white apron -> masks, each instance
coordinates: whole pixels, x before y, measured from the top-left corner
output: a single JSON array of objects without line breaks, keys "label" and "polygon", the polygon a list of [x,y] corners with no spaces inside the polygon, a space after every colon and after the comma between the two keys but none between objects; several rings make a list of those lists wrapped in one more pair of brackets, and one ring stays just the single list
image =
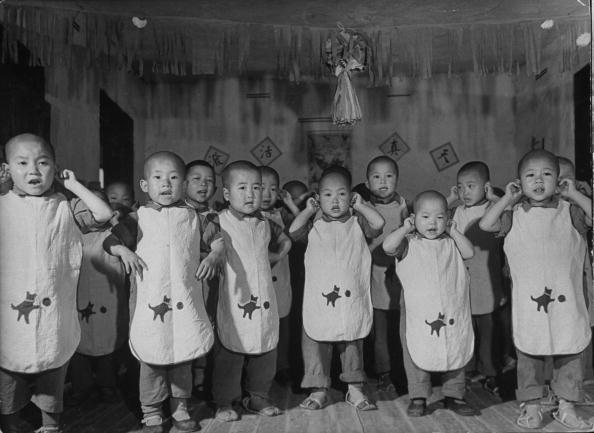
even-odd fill
[{"label": "white apron", "polygon": [[[272,279],[277,301],[279,317],[282,318],[286,317],[289,313],[291,308],[292,297],[290,273],[289,262],[289,258],[287,254],[286,256],[275,264],[271,269],[272,275]],[[279,209],[272,212],[262,211],[262,214],[278,225],[283,229],[286,229]]]},{"label": "white apron", "polygon": [[591,334],[583,289],[583,272],[586,246],[583,238],[573,226],[570,215],[570,204],[560,199],[557,209],[533,207],[527,212],[519,205],[514,208],[512,228],[505,238],[504,249],[508,259],[512,281],[512,322],[515,347],[523,352],[533,355],[555,355],[574,354],[583,350],[588,344]]},{"label": "white apron", "polygon": [[443,237],[433,240],[425,239],[415,234],[407,237],[409,243],[408,252],[402,260],[396,263],[396,269],[402,283],[406,321],[406,341],[413,362],[420,368],[427,371],[450,371],[464,367],[472,357],[474,346],[474,337],[471,318],[469,295],[469,278],[462,258],[453,240],[449,237]]},{"label": "white apron", "polygon": [[461,232],[470,240],[474,247],[474,257],[465,261],[470,277],[470,301],[472,314],[477,315],[492,313],[498,305],[502,295],[502,284],[501,239],[496,237],[494,233],[486,232],[480,229],[479,222],[491,204],[487,202],[483,204],[470,207],[460,206],[456,208],[453,218],[457,225],[457,229]]},{"label": "white apron", "polygon": [[221,279],[217,312],[218,335],[222,343],[228,350],[245,354],[260,354],[272,350],[277,346],[279,330],[279,318],[268,255],[268,245],[271,239],[269,221],[251,216],[239,219],[228,210],[223,210],[219,215],[221,231],[225,244],[225,252],[226,256],[224,274]]},{"label": "white apron", "polygon": [[138,211],[139,239],[136,252],[144,261],[149,269],[144,271],[143,280],[136,276],[136,302],[131,322],[130,333],[130,346],[135,357],[148,364],[161,365],[176,364],[195,359],[207,353],[212,346],[214,339],[212,327],[205,310],[202,287],[202,283],[195,277],[200,261],[200,235],[198,214],[192,209],[183,207],[164,207],[158,210],[142,206]]},{"label": "white apron", "polygon": [[103,242],[111,233],[109,229],[103,231],[91,232],[83,235],[83,254],[77,293],[77,303],[81,332],[81,340],[76,352],[92,356],[100,356],[112,353],[120,347],[126,340],[128,324],[128,311],[126,287],[126,276],[124,268],[119,258],[106,253],[103,248]]},{"label": "white apron", "polygon": [[81,233],[72,215],[69,203],[63,195],[58,193],[47,197],[18,196],[11,191],[0,198],[0,367],[12,371],[24,373],[35,373],[59,367],[69,360],[79,343],[80,331],[76,306],[76,288],[82,256]]},{"label": "white apron", "polygon": [[388,276],[388,281],[386,272],[389,266],[394,264],[393,258],[385,254],[382,245],[384,239],[390,234],[402,225],[403,221],[408,215],[405,199],[400,196],[400,202],[396,201],[386,204],[378,203],[374,203],[373,207],[381,214],[385,221],[382,234],[370,241],[369,246],[372,256],[371,287],[371,296],[373,308],[387,310],[398,308],[400,303],[401,287],[400,281],[392,276]]},{"label": "white apron", "polygon": [[303,309],[303,324],[305,331],[311,339],[318,341],[352,341],[366,337],[370,331],[372,323],[372,310],[370,290],[371,255],[362,230],[355,216],[351,216],[346,222],[337,221],[327,222],[320,218],[315,221],[308,237],[308,243],[304,258],[305,274]]}]

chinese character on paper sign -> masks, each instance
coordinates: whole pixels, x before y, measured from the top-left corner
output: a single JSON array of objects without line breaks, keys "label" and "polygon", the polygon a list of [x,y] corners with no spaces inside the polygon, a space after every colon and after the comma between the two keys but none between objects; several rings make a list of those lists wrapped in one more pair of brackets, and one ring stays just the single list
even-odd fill
[{"label": "chinese character on paper sign", "polygon": [[282,153],[272,140],[268,137],[263,140],[254,147],[251,152],[255,159],[262,165],[268,165],[279,157]]},{"label": "chinese character on paper sign", "polygon": [[216,174],[221,174],[226,164],[229,159],[230,155],[212,146],[210,146],[207,151],[205,155],[204,159],[212,165],[214,169]]},{"label": "chinese character on paper sign", "polygon": [[439,172],[458,163],[459,161],[451,143],[448,142],[430,151],[431,158],[435,164]]},{"label": "chinese character on paper sign", "polygon": [[545,138],[543,137],[540,139],[535,138],[537,137],[532,136],[531,139],[531,150],[543,149],[545,148],[544,143],[545,145]]},{"label": "chinese character on paper sign", "polygon": [[386,155],[392,158],[397,161],[405,154],[410,150],[409,146],[404,141],[398,134],[396,131],[391,136],[386,139],[379,147],[382,152]]}]

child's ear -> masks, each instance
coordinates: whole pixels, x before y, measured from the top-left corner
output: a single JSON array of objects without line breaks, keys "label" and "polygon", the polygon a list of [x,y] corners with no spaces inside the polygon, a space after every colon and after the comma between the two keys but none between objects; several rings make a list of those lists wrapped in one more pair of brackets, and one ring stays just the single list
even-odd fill
[{"label": "child's ear", "polygon": [[369,183],[367,179],[365,182],[365,185],[368,190],[369,189],[370,189]]},{"label": "child's ear", "polygon": [[10,173],[9,166],[9,164],[5,162],[3,162],[2,165],[2,167],[6,173]]},{"label": "child's ear", "polygon": [[148,193],[148,184],[146,180],[141,178],[139,184],[141,189],[144,193]]},{"label": "child's ear", "polygon": [[224,200],[228,202],[229,200],[230,194],[228,188],[224,187],[223,188],[223,196]]},{"label": "child's ear", "polygon": [[314,193],[313,196],[313,197],[319,204],[320,198],[320,197],[318,193]]}]

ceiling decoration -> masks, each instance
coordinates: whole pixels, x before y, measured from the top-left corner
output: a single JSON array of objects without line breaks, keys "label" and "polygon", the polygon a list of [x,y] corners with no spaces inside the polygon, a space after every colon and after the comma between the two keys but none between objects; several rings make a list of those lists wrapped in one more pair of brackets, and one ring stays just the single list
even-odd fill
[{"label": "ceiling decoration", "polygon": [[[0,20],[4,29],[2,53],[4,62],[17,56],[17,42],[25,45],[32,54],[29,62],[42,65],[85,61],[88,66],[132,70],[141,75],[156,74],[188,75],[192,74],[241,75],[265,72],[294,81],[331,76],[326,64],[327,40],[333,53],[341,49],[336,30],[337,22],[362,35],[369,44],[365,71],[358,74],[368,78],[370,85],[384,85],[393,76],[429,77],[437,72],[454,74],[470,71],[480,74],[499,72],[537,74],[543,67],[542,61],[548,50],[555,50],[559,70],[570,70],[589,57],[589,47],[579,47],[575,40],[590,29],[589,9],[576,1],[542,0],[429,0],[423,1],[397,0],[342,1],[302,0],[298,2],[285,0],[267,1],[214,0],[202,1],[177,0],[157,1],[60,1],[6,0],[0,7]],[[547,19],[553,20],[553,27],[540,26]]]}]

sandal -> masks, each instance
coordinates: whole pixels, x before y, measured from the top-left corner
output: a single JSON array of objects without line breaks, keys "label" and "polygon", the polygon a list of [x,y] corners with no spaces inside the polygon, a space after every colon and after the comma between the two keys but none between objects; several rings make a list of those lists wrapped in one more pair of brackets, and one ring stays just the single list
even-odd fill
[{"label": "sandal", "polygon": [[520,404],[520,414],[516,421],[516,424],[523,428],[532,429],[536,429],[540,428],[543,420],[543,415],[540,404],[526,404],[525,402]]},{"label": "sandal", "polygon": [[271,417],[280,415],[283,412],[279,408],[275,406],[270,404],[266,399],[260,398],[261,400],[266,402],[268,405],[260,409],[254,409],[249,405],[253,397],[246,397],[242,399],[242,406],[247,412],[260,415]]},{"label": "sandal", "polygon": [[383,391],[389,393],[396,393],[396,389],[395,386],[391,380],[389,372],[384,374],[380,375],[378,379],[377,390],[379,391]]},{"label": "sandal", "polygon": [[594,425],[592,422],[586,421],[577,415],[575,411],[574,406],[572,403],[561,401],[558,409],[552,413],[553,418],[564,426],[572,431],[591,431],[594,429]]},{"label": "sandal", "polygon": [[377,410],[377,406],[369,400],[366,396],[362,395],[362,397],[357,401],[352,401],[350,398],[350,391],[348,391],[345,398],[346,402],[360,411],[366,411]]},{"label": "sandal", "polygon": [[237,412],[230,406],[226,406],[217,409],[215,415],[215,419],[225,422],[230,422],[239,420],[239,416]]},{"label": "sandal", "polygon": [[306,399],[301,402],[300,407],[304,409],[313,410],[319,410],[325,408],[329,404],[329,400],[326,392],[312,392]]}]

